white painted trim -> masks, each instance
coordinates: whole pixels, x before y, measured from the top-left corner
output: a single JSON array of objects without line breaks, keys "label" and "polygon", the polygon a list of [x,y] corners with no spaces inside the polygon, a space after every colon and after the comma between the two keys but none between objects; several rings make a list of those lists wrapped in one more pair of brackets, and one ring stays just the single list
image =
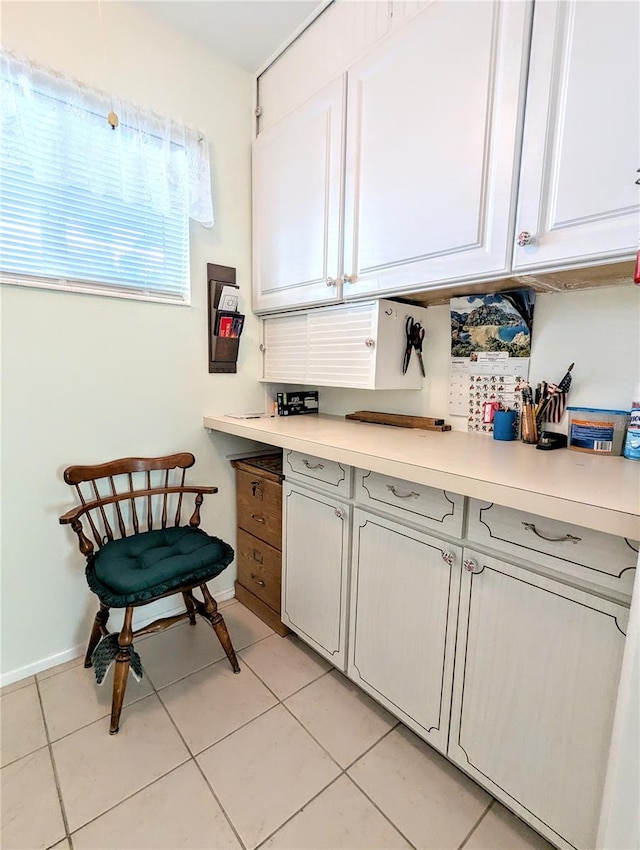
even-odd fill
[{"label": "white painted trim", "polygon": [[[0,687],[4,687],[28,677],[77,658],[83,655],[86,649],[86,641],[59,653],[43,658],[38,661],[5,673],[0,674]],[[169,607],[142,619],[136,623],[136,627],[142,627],[159,618],[179,613],[184,610],[184,604],[174,604]],[[229,589],[216,592],[215,597],[218,603],[226,601],[235,597],[235,587]]]},{"label": "white painted trim", "polygon": [[325,10],[335,0],[322,0],[321,4],[313,11],[304,20],[270,56],[259,68],[255,73],[256,80],[270,67],[280,56],[303,32],[314,20],[322,14]]}]

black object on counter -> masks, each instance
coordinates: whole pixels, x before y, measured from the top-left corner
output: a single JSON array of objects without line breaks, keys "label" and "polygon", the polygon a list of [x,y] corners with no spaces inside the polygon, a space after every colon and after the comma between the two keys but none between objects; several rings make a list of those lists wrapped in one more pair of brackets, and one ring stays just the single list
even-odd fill
[{"label": "black object on counter", "polygon": [[567,437],[566,435],[548,431],[542,431],[536,448],[542,450],[550,450],[568,447],[567,446]]}]

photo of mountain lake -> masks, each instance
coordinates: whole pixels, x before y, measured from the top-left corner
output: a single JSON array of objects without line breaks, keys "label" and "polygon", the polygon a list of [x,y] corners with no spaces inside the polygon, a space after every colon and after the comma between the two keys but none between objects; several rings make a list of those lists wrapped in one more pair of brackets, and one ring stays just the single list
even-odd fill
[{"label": "photo of mountain lake", "polygon": [[531,338],[535,293],[531,290],[522,289],[504,293],[452,298],[450,304],[451,328],[451,357],[468,357],[473,361],[479,352],[506,352],[508,356],[517,358],[530,357],[531,347]]}]

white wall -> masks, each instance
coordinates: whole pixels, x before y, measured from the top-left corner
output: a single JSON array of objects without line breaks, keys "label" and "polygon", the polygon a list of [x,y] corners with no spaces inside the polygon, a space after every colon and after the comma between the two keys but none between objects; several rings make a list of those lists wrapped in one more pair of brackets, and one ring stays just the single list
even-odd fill
[{"label": "white wall", "polygon": [[[207,374],[206,262],[236,266],[245,310],[250,307],[250,190],[251,76],[217,58],[135,6],[118,2],[102,3],[103,30],[99,26],[96,2],[4,2],[1,7],[3,46],[97,88],[113,91],[145,106],[202,128],[210,140],[216,226],[211,230],[192,223],[191,255],[192,304],[189,308],[6,286],[1,289],[3,375],[2,622],[1,669],[4,683],[33,671],[32,666],[84,643],[97,605],[86,586],[82,559],[71,531],[58,525],[58,516],[73,505],[73,494],[60,475],[68,464],[97,462],[129,455],[159,455],[187,449],[196,455],[193,482],[219,485],[220,493],[205,500],[202,526],[235,543],[235,509],[232,471],[224,454],[240,445],[231,438],[210,438],[202,428],[202,414],[262,405],[262,392],[256,382],[257,320],[248,316],[241,344],[237,376]],[[234,570],[229,567],[212,586],[223,594],[233,588]]]},{"label": "white wall", "polygon": [[[537,295],[534,315],[530,379],[534,384],[542,379],[558,383],[571,362],[575,362],[569,405],[630,410],[634,388],[640,377],[640,286],[624,285],[589,290]],[[457,430],[466,430],[466,418],[450,417],[448,410],[448,387],[450,348],[449,305],[428,307],[423,354],[426,374],[423,390],[410,392],[389,391],[381,392],[320,388],[320,408],[322,412],[342,415],[359,409],[443,417]],[[566,422],[551,428],[566,432]],[[413,362],[410,368],[418,368]]]}]

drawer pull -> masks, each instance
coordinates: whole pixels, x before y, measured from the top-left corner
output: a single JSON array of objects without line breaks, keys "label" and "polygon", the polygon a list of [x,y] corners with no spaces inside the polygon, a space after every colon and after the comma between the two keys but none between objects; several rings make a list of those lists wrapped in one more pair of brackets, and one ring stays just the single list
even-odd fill
[{"label": "drawer pull", "polygon": [[263,557],[261,553],[257,550],[253,549],[253,558],[257,563],[262,564],[263,564]]},{"label": "drawer pull", "polygon": [[259,523],[265,524],[266,520],[260,515],[256,515],[252,513],[251,516],[252,519]]},{"label": "drawer pull", "polygon": [[262,587],[266,586],[264,581],[256,577],[255,573],[251,573],[251,579],[257,584]]},{"label": "drawer pull", "polygon": [[263,498],[263,492],[260,481],[252,481],[251,484],[252,492],[252,496],[261,499]]},{"label": "drawer pull", "polygon": [[314,465],[314,464],[309,463],[309,461],[305,459],[301,459],[306,468],[311,470],[318,469],[324,469],[324,464],[320,463]]},{"label": "drawer pull", "polygon": [[420,494],[414,491],[404,494],[397,492],[394,485],[386,485],[388,490],[392,492],[392,494],[398,498],[418,498]]},{"label": "drawer pull", "polygon": [[453,553],[448,551],[441,551],[441,555],[443,560],[447,565],[451,567],[453,565],[454,557]]},{"label": "drawer pull", "polygon": [[535,535],[548,542],[571,542],[575,544],[581,541],[581,538],[575,536],[570,534],[567,534],[562,537],[548,537],[538,531],[533,523],[522,522],[522,525],[528,530],[532,531]]}]

